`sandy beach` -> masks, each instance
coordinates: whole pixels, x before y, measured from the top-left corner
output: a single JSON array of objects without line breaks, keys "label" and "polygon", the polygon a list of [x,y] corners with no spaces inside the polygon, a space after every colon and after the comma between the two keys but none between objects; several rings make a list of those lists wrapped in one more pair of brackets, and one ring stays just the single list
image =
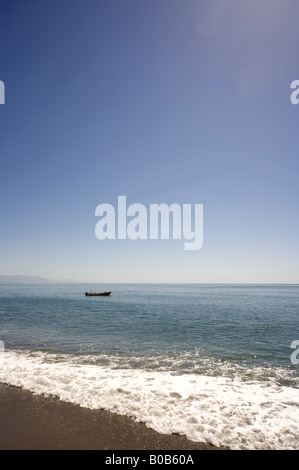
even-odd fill
[{"label": "sandy beach", "polygon": [[94,410],[83,408],[79,406],[60,401],[58,398],[35,395],[28,391],[0,383],[0,450],[218,450],[220,449],[211,445],[192,442],[180,435],[168,435],[160,434],[148,428],[142,423],[135,422],[128,417],[119,415],[103,410]]}]

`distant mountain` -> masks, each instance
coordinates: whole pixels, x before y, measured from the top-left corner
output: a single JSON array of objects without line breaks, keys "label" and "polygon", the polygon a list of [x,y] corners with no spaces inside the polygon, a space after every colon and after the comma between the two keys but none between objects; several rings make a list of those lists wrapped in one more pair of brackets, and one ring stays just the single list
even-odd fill
[{"label": "distant mountain", "polygon": [[0,275],[0,284],[49,284],[65,282],[76,282],[71,280],[67,281],[60,281],[50,280],[46,278],[39,276],[14,275]]}]

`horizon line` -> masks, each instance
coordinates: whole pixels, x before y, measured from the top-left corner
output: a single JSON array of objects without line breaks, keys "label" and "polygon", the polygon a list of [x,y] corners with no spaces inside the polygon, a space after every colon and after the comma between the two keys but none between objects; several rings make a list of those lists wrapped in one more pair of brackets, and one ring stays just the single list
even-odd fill
[{"label": "horizon line", "polygon": [[[299,285],[299,282],[230,282],[166,282],[168,281],[163,282],[145,281],[141,282],[133,281],[129,282],[125,281],[112,282],[106,281],[98,281],[70,280],[66,279],[62,280],[55,280],[47,278],[42,276],[26,275],[0,275],[0,281],[0,285],[15,284],[33,284],[37,285],[54,284],[101,284],[118,285],[122,284],[133,285],[139,284],[146,285],[150,284],[151,285],[267,285],[271,286],[280,285],[291,285],[295,286]],[[15,280],[15,282],[9,282],[14,280],[11,278],[23,278],[23,280]],[[1,279],[2,278],[6,278],[5,281]]]}]

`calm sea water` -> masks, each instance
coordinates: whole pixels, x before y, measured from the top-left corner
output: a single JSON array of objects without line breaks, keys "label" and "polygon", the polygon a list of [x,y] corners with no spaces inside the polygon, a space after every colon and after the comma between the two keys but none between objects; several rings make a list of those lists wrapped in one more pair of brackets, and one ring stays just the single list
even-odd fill
[{"label": "calm sea water", "polygon": [[[0,340],[4,343],[5,351],[0,364],[0,381],[23,387],[38,393],[55,395],[61,399],[91,408],[102,408],[130,416],[163,433],[183,433],[190,439],[238,449],[262,448],[283,449],[299,449],[299,365],[292,363],[291,356],[299,358],[291,347],[292,342],[299,339],[299,285],[258,286],[248,285],[85,285],[68,285],[0,285]],[[111,297],[85,297],[84,292],[90,290],[112,290]]]}]

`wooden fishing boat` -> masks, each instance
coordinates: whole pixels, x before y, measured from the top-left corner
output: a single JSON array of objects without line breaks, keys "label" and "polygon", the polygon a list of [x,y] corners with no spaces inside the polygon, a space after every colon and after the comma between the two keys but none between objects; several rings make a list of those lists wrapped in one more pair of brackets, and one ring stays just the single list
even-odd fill
[{"label": "wooden fishing boat", "polygon": [[106,291],[104,292],[100,292],[96,293],[90,292],[85,292],[85,296],[109,296],[111,293],[111,291]]}]

